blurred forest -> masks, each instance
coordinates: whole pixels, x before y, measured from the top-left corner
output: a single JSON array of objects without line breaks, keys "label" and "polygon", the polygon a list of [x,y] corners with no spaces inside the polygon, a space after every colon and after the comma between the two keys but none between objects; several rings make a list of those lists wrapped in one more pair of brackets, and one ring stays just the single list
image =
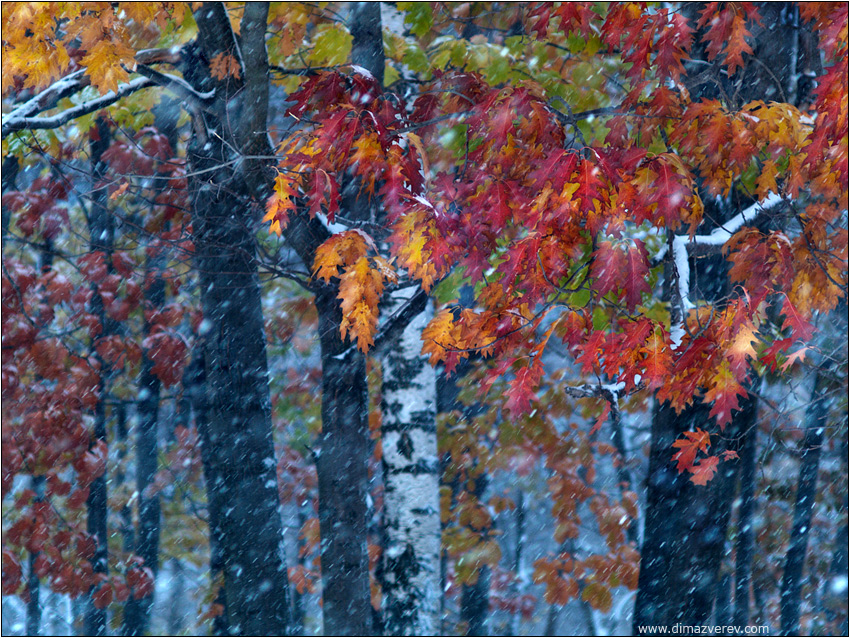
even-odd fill
[{"label": "blurred forest", "polygon": [[737,3],[393,2],[354,3],[4,2],[2,6],[2,635],[691,635],[718,624],[724,636],[755,626],[759,635],[848,635],[847,3]]}]

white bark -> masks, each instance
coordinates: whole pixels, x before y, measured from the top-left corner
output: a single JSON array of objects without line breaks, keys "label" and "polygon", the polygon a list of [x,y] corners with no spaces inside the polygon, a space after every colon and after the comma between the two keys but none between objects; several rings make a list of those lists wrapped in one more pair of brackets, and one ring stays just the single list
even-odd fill
[{"label": "white bark", "polygon": [[[383,602],[386,635],[435,635],[439,632],[440,562],[439,468],[436,429],[436,372],[421,354],[421,333],[434,311],[430,305],[409,323],[395,344],[390,344],[383,350],[382,429],[383,459],[385,490],[383,515],[386,544],[383,562]],[[407,301],[398,294],[386,314],[391,315]]]}]

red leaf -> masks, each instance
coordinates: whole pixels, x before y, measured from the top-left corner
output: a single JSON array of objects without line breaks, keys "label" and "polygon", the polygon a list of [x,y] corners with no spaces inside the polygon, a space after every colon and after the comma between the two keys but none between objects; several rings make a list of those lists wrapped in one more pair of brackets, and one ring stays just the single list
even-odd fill
[{"label": "red leaf", "polygon": [[680,450],[673,455],[672,460],[677,461],[677,469],[679,473],[692,468],[698,452],[707,452],[710,445],[710,434],[702,429],[698,428],[695,432],[691,431],[683,433],[686,438],[677,440],[673,443],[673,447]]},{"label": "red leaf", "polygon": [[705,486],[713,477],[716,472],[719,459],[717,456],[710,456],[703,459],[691,469],[692,475],[690,479],[695,485]]}]

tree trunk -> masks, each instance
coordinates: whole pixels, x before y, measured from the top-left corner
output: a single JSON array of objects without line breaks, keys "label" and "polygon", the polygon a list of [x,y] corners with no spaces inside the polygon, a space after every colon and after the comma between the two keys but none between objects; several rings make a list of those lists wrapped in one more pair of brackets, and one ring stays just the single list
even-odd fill
[{"label": "tree trunk", "polygon": [[491,571],[487,565],[479,567],[478,579],[474,585],[463,585],[461,595],[460,619],[465,628],[465,636],[488,636],[487,622],[489,614],[489,595]]},{"label": "tree trunk", "polygon": [[222,165],[228,160],[223,147],[211,137],[204,141],[195,138],[189,161],[193,172],[205,171],[190,179],[196,267],[200,275],[201,300],[206,330],[202,337],[204,357],[208,428],[207,449],[208,465],[214,478],[209,493],[211,506],[217,509],[220,521],[224,576],[229,626],[233,633],[253,635],[285,634],[288,620],[287,579],[281,548],[283,534],[278,502],[263,321],[252,225],[247,201],[239,195],[243,188]]},{"label": "tree trunk", "polygon": [[[481,566],[477,582],[473,585],[463,585],[461,590],[460,621],[465,628],[465,635],[486,635],[489,609],[490,570],[488,566]],[[464,406],[459,400],[460,388],[458,382],[472,367],[471,361],[467,359],[459,363],[451,375],[447,376],[441,373],[437,375],[437,412],[461,411],[464,419],[471,419],[478,413],[480,406]],[[483,496],[489,482],[489,476],[485,471],[475,481],[475,496],[479,499]],[[460,299],[462,305],[471,305],[471,288],[466,287],[461,290]],[[457,492],[458,486],[453,483],[449,485],[453,495]],[[444,456],[441,460],[441,482],[443,474],[443,464],[447,461]]]},{"label": "tree trunk", "polygon": [[792,528],[781,587],[781,635],[785,636],[798,635],[800,630],[800,600],[802,585],[802,579],[815,496],[823,434],[828,414],[825,395],[828,388],[823,370],[818,370],[806,416],[806,423]]},{"label": "tree trunk", "polygon": [[211,459],[211,444],[207,410],[207,399],[203,353],[199,351],[193,358],[184,373],[182,384],[185,392],[189,395],[200,444],[200,449],[207,499],[207,517],[209,529],[210,557],[210,581],[215,592],[214,601],[222,607],[222,612],[214,617],[212,624],[212,636],[230,636],[224,582],[224,543],[219,510],[220,499],[214,497],[214,493],[223,480]]},{"label": "tree trunk", "polygon": [[371,633],[372,617],[367,546],[366,498],[369,486],[367,462],[371,447],[368,426],[368,399],[364,355],[352,344],[342,342],[339,329],[341,317],[336,285],[317,292],[315,303],[318,311],[322,366],[322,432],[319,440],[316,463],[319,493],[319,519],[320,525],[324,631],[325,635],[367,635]]},{"label": "tree trunk", "polygon": [[[437,453],[436,412],[436,371],[421,354],[421,333],[430,318],[430,312],[426,311],[417,316],[405,329],[397,343],[389,343],[382,357],[382,425],[384,492],[383,526],[387,541],[385,546],[382,583],[385,631],[387,635],[432,635],[438,633],[440,558],[439,465]],[[391,316],[402,300],[386,310]]]},{"label": "tree trunk", "polygon": [[[96,129],[97,137],[91,144],[92,180],[92,202],[88,221],[89,225],[91,250],[104,252],[107,256],[107,265],[113,247],[114,233],[113,219],[107,207],[107,191],[102,181],[107,167],[101,158],[104,152],[109,148],[111,133],[104,119],[98,119]],[[107,486],[107,478],[105,473],[94,480],[89,487],[87,529],[96,541],[96,551],[92,562],[94,575],[108,574]],[[94,413],[94,425],[91,439],[90,448],[100,442],[106,443],[107,436],[105,399],[108,389],[108,366],[98,357],[101,362],[97,404]],[[97,585],[90,590],[87,600],[84,625],[85,633],[92,636],[103,636],[106,632],[106,610],[95,607],[92,597]],[[99,318],[102,330],[101,337],[112,333],[112,320],[107,318],[102,298],[95,288],[91,303],[92,314]]]},{"label": "tree trunk", "polygon": [[[145,354],[142,361],[139,385],[137,409],[138,423],[135,434],[136,460],[136,491],[138,495],[138,524],[135,553],[144,560],[144,564],[156,578],[159,568],[159,546],[161,518],[160,498],[158,494],[148,495],[148,488],[153,483],[158,467],[158,431],[161,382],[153,372],[154,362]],[[160,249],[156,254],[147,257],[145,268],[144,306],[146,311],[158,310],[164,306],[166,299],[165,283],[162,274],[165,265],[165,256]],[[131,598],[126,605],[124,623],[125,635],[141,636],[147,634],[154,597],[154,592],[140,599]],[[172,148],[176,148],[179,105],[173,99],[164,98],[154,110],[155,126],[159,132],[167,137]],[[145,337],[150,336],[152,327],[145,319],[144,330]],[[159,190],[165,190],[166,182],[160,180]]]},{"label": "tree trunk", "polygon": [[[204,357],[207,436],[202,438],[210,509],[217,512],[228,626],[231,634],[284,635],[289,628],[288,582],[283,549],[283,528],[279,508],[264,329],[255,242],[254,180],[264,184],[263,164],[244,159],[239,153],[254,155],[263,139],[268,144],[266,128],[268,85],[265,39],[268,3],[249,3],[245,8],[238,42],[223,3],[205,3],[193,13],[198,26],[198,45],[195,54],[184,46],[183,75],[199,93],[215,89],[215,100],[205,109],[192,105],[194,133],[188,148],[194,249],[204,321],[201,338]],[[220,54],[231,55],[244,64],[241,78],[212,79],[209,73],[210,61]]]},{"label": "tree trunk", "polygon": [[[42,616],[42,609],[40,597],[40,581],[35,569],[35,563],[39,553],[37,552],[29,552],[27,588],[29,596],[26,606],[26,634],[29,636],[36,636],[40,635],[40,628]],[[39,501],[43,499],[45,492],[45,476],[31,476],[31,488],[35,494],[35,502]]]},{"label": "tree trunk", "polygon": [[755,492],[758,428],[756,423],[743,434],[743,441],[740,459],[741,470],[740,487],[740,504],[738,512],[737,535],[735,549],[736,558],[735,569],[735,596],[734,619],[735,624],[742,627],[748,625],[750,617],[749,607],[750,599],[751,565],[754,552],[754,540],[753,517],[755,506]]}]

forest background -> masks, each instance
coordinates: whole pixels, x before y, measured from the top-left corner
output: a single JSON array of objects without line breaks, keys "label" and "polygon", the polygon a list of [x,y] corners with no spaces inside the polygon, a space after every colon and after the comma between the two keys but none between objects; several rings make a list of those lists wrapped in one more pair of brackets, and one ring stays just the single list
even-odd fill
[{"label": "forest background", "polygon": [[847,237],[847,3],[7,3],[2,4],[2,344],[3,634],[424,635],[627,634],[645,626],[760,625],[779,635],[846,635],[848,570]]}]

